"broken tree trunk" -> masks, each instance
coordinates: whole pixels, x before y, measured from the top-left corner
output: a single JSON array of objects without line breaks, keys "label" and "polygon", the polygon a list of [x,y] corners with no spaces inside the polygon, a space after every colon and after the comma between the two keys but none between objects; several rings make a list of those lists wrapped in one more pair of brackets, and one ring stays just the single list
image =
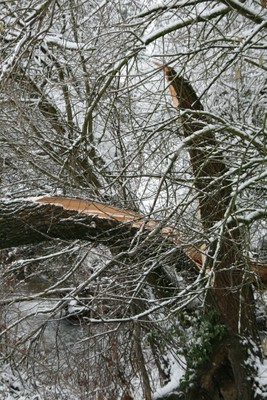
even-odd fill
[{"label": "broken tree trunk", "polygon": [[[181,118],[181,131],[188,144],[188,150],[194,179],[194,186],[198,194],[200,220],[205,237],[211,236],[213,228],[220,226],[218,235],[207,250],[206,259],[207,268],[213,272],[213,280],[206,296],[206,305],[208,310],[215,310],[218,314],[217,322],[225,325],[227,333],[220,342],[214,341],[209,360],[204,362],[195,373],[194,383],[185,390],[185,399],[190,400],[204,399],[247,400],[254,398],[253,368],[248,364],[248,352],[253,352],[253,343],[258,343],[257,331],[252,288],[248,278],[248,273],[242,253],[242,232],[236,221],[227,224],[226,219],[234,209],[231,195],[232,187],[227,168],[223,155],[220,151],[214,132],[210,129],[204,129],[208,122],[201,116],[197,119],[188,113],[183,112]],[[203,107],[192,86],[182,77],[178,76],[175,70],[165,65],[163,67],[173,102],[178,109],[203,110]],[[247,342],[243,343],[246,336]]]},{"label": "broken tree trunk", "polygon": [[[164,260],[174,266],[182,275],[191,280],[199,273],[197,263],[192,257],[193,252],[190,248],[187,253],[181,246],[177,246],[176,233],[169,228],[162,228],[153,220],[147,221],[141,214],[128,210],[124,210],[114,206],[98,202],[76,198],[60,197],[41,197],[43,198],[6,201],[0,203],[0,250],[3,249],[58,239],[63,241],[76,240],[81,240],[104,245],[110,248],[112,254],[120,254],[122,258],[129,257],[136,258],[141,256],[146,259],[160,252],[165,254]],[[171,284],[161,264],[151,270],[146,281],[157,289],[159,298],[168,297]],[[136,252],[132,252],[130,257],[128,253],[129,247],[135,237],[139,242]]]},{"label": "broken tree trunk", "polygon": [[[168,248],[180,246],[179,252],[183,254],[193,278],[202,266],[202,258],[203,249],[189,246],[182,246],[179,231],[174,228],[164,226],[158,221],[148,219],[143,215],[131,210],[127,210],[108,204],[95,201],[63,196],[47,196],[33,199],[13,200],[0,202],[0,249],[42,242],[55,239],[66,240],[83,240],[102,243],[112,247],[127,248],[134,235],[141,229],[144,237],[150,232],[154,233],[153,237],[162,242],[162,236]],[[267,265],[253,262],[248,260],[250,270],[256,272],[263,286],[267,284]]]}]

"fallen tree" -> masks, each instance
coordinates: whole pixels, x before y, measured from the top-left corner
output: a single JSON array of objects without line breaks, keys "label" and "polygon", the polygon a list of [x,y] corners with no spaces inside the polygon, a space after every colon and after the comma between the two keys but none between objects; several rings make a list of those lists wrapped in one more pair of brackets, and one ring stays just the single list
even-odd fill
[{"label": "fallen tree", "polygon": [[[102,243],[113,248],[118,247],[127,249],[130,240],[137,234],[143,235],[143,239],[150,233],[150,243],[153,237],[159,239],[164,238],[166,245],[170,247],[178,247],[180,252],[189,265],[197,272],[202,268],[204,249],[182,244],[179,238],[179,232],[174,228],[162,226],[162,222],[148,219],[140,213],[124,209],[105,203],[78,198],[62,196],[46,196],[33,199],[9,200],[1,201],[0,214],[0,249],[38,243],[57,239],[66,240],[83,240]],[[257,275],[263,285],[267,285],[267,265],[248,260],[250,267]]]}]

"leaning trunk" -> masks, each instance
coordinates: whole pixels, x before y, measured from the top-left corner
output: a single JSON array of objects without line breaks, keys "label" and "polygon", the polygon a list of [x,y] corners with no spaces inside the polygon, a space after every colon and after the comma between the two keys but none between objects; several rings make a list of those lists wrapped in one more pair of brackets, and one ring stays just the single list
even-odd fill
[{"label": "leaning trunk", "polygon": [[[213,278],[206,296],[206,310],[216,310],[216,320],[218,324],[223,324],[226,328],[223,338],[213,341],[208,362],[204,362],[196,372],[193,384],[185,390],[185,398],[194,400],[201,399],[248,400],[254,398],[253,379],[253,372],[248,363],[248,351],[253,352],[253,343],[258,342],[252,288],[248,281],[246,267],[242,254],[242,234],[237,222],[233,219],[229,224],[226,220],[234,210],[231,193],[233,188],[229,176],[227,166],[221,153],[214,132],[207,127],[207,122],[200,114],[197,119],[190,113],[182,113],[181,122],[181,131],[188,144],[191,166],[195,180],[195,188],[198,194],[200,220],[205,238],[210,236],[215,226],[219,227],[219,233],[207,249],[205,265],[207,269],[213,272]],[[179,109],[203,110],[202,105],[190,84],[184,79],[178,76],[172,68],[165,65],[164,69],[174,103]]]}]

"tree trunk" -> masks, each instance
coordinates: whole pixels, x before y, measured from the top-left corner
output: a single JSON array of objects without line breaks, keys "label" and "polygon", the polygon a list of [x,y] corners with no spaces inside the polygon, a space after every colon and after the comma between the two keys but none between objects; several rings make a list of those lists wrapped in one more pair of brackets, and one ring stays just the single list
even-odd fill
[{"label": "tree trunk", "polygon": [[[232,186],[227,174],[228,170],[222,154],[218,151],[219,147],[214,132],[210,129],[204,129],[207,121],[200,117],[198,121],[188,114],[182,113],[181,122],[183,135],[189,142],[188,150],[192,169],[195,179],[194,186],[198,193],[200,218],[204,236],[210,237],[216,224],[221,226],[220,233],[213,241],[207,251],[207,267],[213,271],[213,284],[206,296],[206,302],[207,310],[215,309],[218,315],[217,321],[225,325],[227,333],[220,342],[214,341],[209,361],[200,366],[196,373],[193,386],[184,390],[185,399],[192,400],[202,399],[247,400],[254,398],[253,373],[248,363],[248,351],[254,353],[253,343],[258,342],[252,287],[248,282],[245,263],[242,256],[242,234],[237,222],[233,221],[229,224],[225,220],[234,209],[231,200]],[[203,107],[190,84],[184,79],[178,76],[171,67],[163,66],[172,97],[177,96],[174,102],[178,107],[202,111]],[[244,337],[248,338],[244,345]]]}]

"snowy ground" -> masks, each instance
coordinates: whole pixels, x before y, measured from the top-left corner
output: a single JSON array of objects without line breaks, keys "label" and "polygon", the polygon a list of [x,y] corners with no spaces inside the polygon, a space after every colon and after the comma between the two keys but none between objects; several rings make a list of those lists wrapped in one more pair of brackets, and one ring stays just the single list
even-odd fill
[{"label": "snowy ground", "polygon": [[[18,367],[12,370],[8,363],[2,363],[0,366],[0,400],[81,400],[81,395],[77,391],[77,386],[72,390],[71,382],[67,385],[62,383],[47,385],[35,379],[30,379],[28,374],[25,371]],[[45,311],[51,307],[51,302],[39,301],[32,301],[30,302],[25,302],[11,306],[8,311],[9,322],[14,321],[19,316],[20,318],[30,314],[32,316],[28,319],[23,319],[16,329],[16,338],[30,331],[31,327],[36,325],[46,319]],[[69,342],[73,351],[78,338],[82,334],[81,327],[72,325],[65,320],[60,321],[56,318],[47,324],[43,337],[44,345],[49,353],[53,352],[56,344],[55,341],[56,336],[60,334],[64,336],[64,343]],[[153,400],[159,400],[164,396],[174,391],[183,375],[184,371],[175,358],[170,355],[171,363],[171,379],[169,383],[163,387],[156,390],[153,395]],[[267,357],[262,364],[257,363],[258,372],[258,376],[256,380],[257,386],[255,389],[255,394],[260,394],[261,398],[267,398]],[[142,394],[137,389],[135,400],[142,400]],[[91,399],[92,394],[84,392],[85,398]],[[140,382],[136,382],[136,388],[140,386]],[[64,353],[63,349],[59,349],[64,357]]]},{"label": "snowy ground", "polygon": [[[14,371],[7,365],[2,365],[0,368],[0,399],[3,400],[67,400],[80,400],[80,396],[65,388],[55,387],[45,387],[39,386],[38,382],[29,382],[25,374]],[[173,368],[172,380],[164,387],[158,390],[154,393],[153,400],[159,400],[163,396],[173,391],[177,387],[177,383],[181,376],[181,371],[174,363]],[[259,375],[258,380],[261,387],[267,384],[267,359],[263,364],[259,365]],[[255,394],[260,394],[262,398],[267,398],[267,393],[259,389],[256,389]],[[140,398],[135,400],[141,400]]]}]

